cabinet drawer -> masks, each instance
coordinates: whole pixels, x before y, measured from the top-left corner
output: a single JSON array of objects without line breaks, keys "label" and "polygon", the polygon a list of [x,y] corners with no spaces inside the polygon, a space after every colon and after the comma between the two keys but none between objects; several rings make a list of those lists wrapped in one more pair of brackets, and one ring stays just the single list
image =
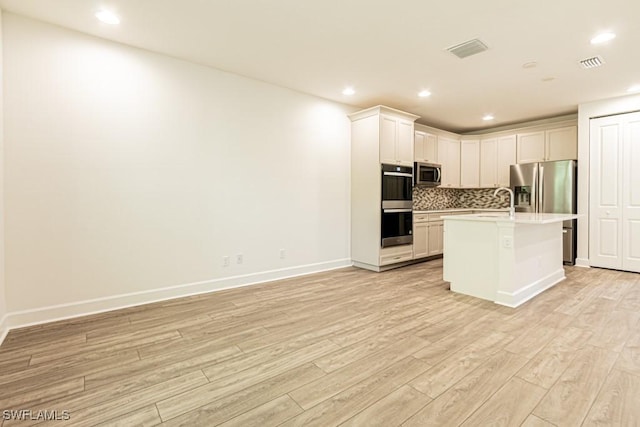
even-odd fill
[{"label": "cabinet drawer", "polygon": [[429,214],[429,221],[437,221],[442,220],[442,217],[446,216],[461,215],[465,215],[473,213],[470,209],[469,211],[461,211],[449,212],[435,213]]},{"label": "cabinet drawer", "polygon": [[413,221],[414,223],[425,222],[429,220],[429,214],[414,214],[413,217]]},{"label": "cabinet drawer", "polygon": [[380,251],[380,266],[386,265],[412,260],[413,258],[413,249],[412,245],[405,245],[401,246],[398,246],[386,248],[382,248]]}]

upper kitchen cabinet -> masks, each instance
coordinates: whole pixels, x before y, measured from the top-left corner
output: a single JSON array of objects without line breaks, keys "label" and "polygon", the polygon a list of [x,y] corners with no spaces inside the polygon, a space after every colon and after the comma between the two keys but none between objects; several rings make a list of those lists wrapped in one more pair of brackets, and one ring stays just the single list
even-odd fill
[{"label": "upper kitchen cabinet", "polygon": [[413,166],[414,150],[414,123],[412,118],[403,118],[398,116],[398,114],[380,114],[380,163],[404,165],[407,166]]},{"label": "upper kitchen cabinet", "polygon": [[438,146],[437,151],[438,157],[438,161],[442,166],[442,170],[441,187],[456,188],[460,187],[460,167],[461,151],[460,140],[441,136],[438,136]]},{"label": "upper kitchen cabinet", "polygon": [[536,132],[522,133],[517,135],[517,163],[527,163],[534,162],[577,159],[577,126],[568,126],[560,128],[535,131]]},{"label": "upper kitchen cabinet", "polygon": [[497,179],[498,181],[496,187],[510,187],[510,166],[516,163],[516,135],[508,135],[497,138]]},{"label": "upper kitchen cabinet", "polygon": [[546,160],[548,161],[577,159],[577,126],[570,126],[561,128],[548,130],[545,133],[545,144]]},{"label": "upper kitchen cabinet", "polygon": [[463,139],[460,143],[460,187],[465,188],[478,188],[480,185],[480,141],[477,139]]},{"label": "upper kitchen cabinet", "polygon": [[430,163],[437,163],[437,136],[423,131],[416,130],[414,133],[414,158],[415,162]]},{"label": "upper kitchen cabinet", "polygon": [[516,163],[516,135],[503,136],[484,139],[480,141],[480,188],[487,188],[508,187],[510,183],[510,166]]},{"label": "upper kitchen cabinet", "polygon": [[545,131],[537,131],[535,132],[522,133],[517,135],[517,163],[527,163],[545,161]]}]

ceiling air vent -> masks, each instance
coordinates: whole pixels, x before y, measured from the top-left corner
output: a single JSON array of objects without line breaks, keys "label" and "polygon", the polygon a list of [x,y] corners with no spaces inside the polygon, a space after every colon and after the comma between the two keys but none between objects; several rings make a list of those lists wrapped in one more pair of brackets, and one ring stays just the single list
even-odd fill
[{"label": "ceiling air vent", "polygon": [[581,60],[580,65],[585,69],[589,69],[598,67],[604,64],[604,61],[600,55],[593,57]]},{"label": "ceiling air vent", "polygon": [[457,45],[446,49],[448,51],[455,55],[459,58],[462,59],[487,50],[489,48],[483,42],[478,39],[473,39]]}]

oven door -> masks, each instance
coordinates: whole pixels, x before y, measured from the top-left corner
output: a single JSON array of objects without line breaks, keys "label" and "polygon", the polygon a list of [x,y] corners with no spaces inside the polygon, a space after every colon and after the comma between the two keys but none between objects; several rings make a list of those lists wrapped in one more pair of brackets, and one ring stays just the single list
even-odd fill
[{"label": "oven door", "polygon": [[382,208],[387,209],[394,208],[398,209],[403,208],[411,208],[412,202],[413,176],[413,169],[410,167],[382,164]]},{"label": "oven door", "polygon": [[381,246],[386,247],[409,244],[413,244],[412,227],[412,209],[382,209],[381,228]]}]

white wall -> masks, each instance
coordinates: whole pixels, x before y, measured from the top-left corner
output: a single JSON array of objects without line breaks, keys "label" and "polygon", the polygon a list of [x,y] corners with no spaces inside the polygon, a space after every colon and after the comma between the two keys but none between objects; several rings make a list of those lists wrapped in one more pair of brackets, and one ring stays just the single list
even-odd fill
[{"label": "white wall", "polygon": [[2,10],[0,10],[0,345],[7,333],[6,314],[5,270],[4,263],[4,220],[5,216],[4,203],[4,155],[3,132],[3,86],[2,45]]},{"label": "white wall", "polygon": [[589,266],[589,167],[590,163],[589,152],[590,138],[589,140],[590,119],[640,110],[640,95],[632,95],[596,101],[579,105],[578,120],[578,209],[578,214],[583,215],[578,221],[578,243],[576,264],[582,266]]},{"label": "white wall", "polygon": [[[350,265],[349,181],[350,139],[349,107],[246,78],[63,29],[6,13],[3,20],[5,61],[6,231],[6,293],[12,325],[29,323],[191,293]],[[222,256],[231,256],[231,266],[222,267]],[[237,265],[234,257],[242,252],[245,263]],[[286,259],[280,259],[280,248],[286,251]]]}]

